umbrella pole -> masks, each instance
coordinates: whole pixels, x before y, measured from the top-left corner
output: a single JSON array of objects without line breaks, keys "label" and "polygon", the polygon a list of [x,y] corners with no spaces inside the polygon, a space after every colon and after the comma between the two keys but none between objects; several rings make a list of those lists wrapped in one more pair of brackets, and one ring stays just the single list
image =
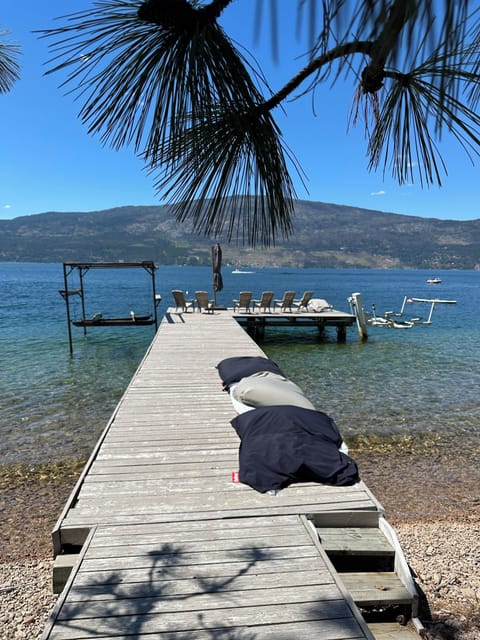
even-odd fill
[{"label": "umbrella pole", "polygon": [[221,249],[218,243],[216,245],[211,247],[212,272],[213,304],[214,310],[217,306],[217,299],[216,297],[217,291],[221,291],[223,287],[222,283],[221,274],[221,270],[222,254]]},{"label": "umbrella pole", "polygon": [[213,303],[214,309],[216,306],[216,293],[215,278],[214,257],[214,248],[212,245],[211,249],[211,253],[212,273],[212,281],[213,299]]}]

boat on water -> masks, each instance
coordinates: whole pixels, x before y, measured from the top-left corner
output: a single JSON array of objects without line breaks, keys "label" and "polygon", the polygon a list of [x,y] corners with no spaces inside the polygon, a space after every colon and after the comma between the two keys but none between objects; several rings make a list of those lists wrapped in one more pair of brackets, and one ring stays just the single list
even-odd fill
[{"label": "boat on water", "polygon": [[236,268],[232,271],[232,274],[251,274],[255,273],[254,271],[242,269]]},{"label": "boat on water", "polygon": [[100,313],[95,314],[92,318],[83,318],[79,320],[73,320],[72,323],[74,326],[81,327],[108,326],[144,325],[150,325],[155,322],[151,315],[137,315],[132,311],[129,316],[123,317],[112,317],[104,318],[102,314]]},{"label": "boat on water", "polygon": [[426,283],[429,284],[439,284],[443,281],[438,277],[434,277],[436,278],[431,278],[426,280]]}]

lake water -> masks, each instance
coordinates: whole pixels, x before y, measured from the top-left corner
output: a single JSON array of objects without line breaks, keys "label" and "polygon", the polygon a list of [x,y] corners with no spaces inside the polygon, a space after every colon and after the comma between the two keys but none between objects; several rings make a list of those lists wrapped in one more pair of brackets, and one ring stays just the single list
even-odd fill
[{"label": "lake water", "polygon": [[[350,438],[360,442],[401,437],[450,441],[466,448],[480,443],[479,358],[480,272],[468,271],[333,270],[323,269],[263,269],[251,274],[232,274],[232,268],[223,267],[224,290],[217,294],[217,304],[229,305],[241,290],[251,290],[257,298],[263,290],[273,290],[279,298],[285,290],[296,290],[299,298],[304,290],[313,290],[315,297],[325,298],[339,310],[350,311],[347,299],[354,292],[361,292],[366,311],[375,303],[378,313],[400,309],[404,296],[457,300],[456,305],[437,305],[431,326],[417,326],[409,330],[370,328],[368,341],[361,343],[355,326],[348,329],[346,344],[337,344],[335,331],[330,328],[322,339],[314,329],[267,329],[262,348],[301,387],[318,408],[333,416],[346,440]],[[0,454],[3,464],[14,462],[33,464],[88,455],[140,362],[155,333],[153,327],[91,329],[85,338],[81,329],[73,327],[74,357],[69,354],[65,303],[58,291],[63,288],[62,264],[0,263]],[[85,279],[87,314],[126,315],[133,309],[139,315],[151,312],[150,276],[142,270],[90,270]],[[212,291],[212,276],[210,267],[159,267],[156,273],[156,289],[162,296],[159,318],[172,303],[171,289],[181,288],[193,296],[195,290]],[[428,305],[414,304],[407,310],[414,315],[428,315]],[[443,279],[441,285],[426,285],[427,278],[438,275]],[[72,300],[73,317],[79,317],[78,301]]]}]

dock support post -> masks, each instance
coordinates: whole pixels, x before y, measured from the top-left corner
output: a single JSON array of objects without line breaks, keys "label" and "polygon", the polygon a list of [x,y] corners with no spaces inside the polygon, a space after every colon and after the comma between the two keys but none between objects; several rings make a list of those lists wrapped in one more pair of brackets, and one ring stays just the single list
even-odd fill
[{"label": "dock support post", "polygon": [[356,319],[359,335],[362,340],[366,340],[368,338],[367,323],[362,300],[360,293],[356,292],[351,295],[349,302]]},{"label": "dock support post", "polygon": [[317,326],[319,336],[324,336],[325,332],[325,326],[323,323],[319,322],[318,321]]},{"label": "dock support post", "polygon": [[66,302],[67,324],[68,329],[69,351],[71,357],[73,354],[73,347],[71,327],[70,304],[69,299],[68,282],[66,266],[67,265],[63,264],[64,291],[64,297]]},{"label": "dock support post", "polygon": [[247,321],[247,331],[248,335],[254,339],[255,339],[256,335],[256,329],[255,318],[248,318]]},{"label": "dock support post", "polygon": [[[82,267],[79,267],[80,290],[82,314],[82,319],[85,319],[86,315],[85,303],[84,288],[83,277],[84,275]],[[85,325],[83,328],[83,333],[85,337],[87,335],[87,331]]]},{"label": "dock support post", "polygon": [[257,319],[256,324],[256,330],[255,334],[257,339],[259,340],[263,340],[264,339],[265,331],[265,320]]}]

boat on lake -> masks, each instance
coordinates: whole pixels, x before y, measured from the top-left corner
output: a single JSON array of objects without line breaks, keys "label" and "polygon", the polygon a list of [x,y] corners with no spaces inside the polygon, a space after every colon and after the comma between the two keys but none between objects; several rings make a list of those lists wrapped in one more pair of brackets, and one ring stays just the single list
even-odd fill
[{"label": "boat on lake", "polygon": [[112,317],[104,318],[102,314],[100,313],[95,314],[92,318],[83,318],[79,320],[73,320],[72,323],[74,326],[81,327],[112,326],[123,326],[136,324],[137,325],[149,325],[154,324],[155,321],[151,315],[137,315],[132,311],[129,316],[123,317]]},{"label": "boat on lake", "polygon": [[439,284],[443,281],[438,277],[434,277],[436,278],[431,278],[426,280],[426,283],[429,284]]},{"label": "boat on lake", "polygon": [[242,269],[240,268],[235,268],[232,272],[232,274],[251,274],[255,273],[254,271]]}]

